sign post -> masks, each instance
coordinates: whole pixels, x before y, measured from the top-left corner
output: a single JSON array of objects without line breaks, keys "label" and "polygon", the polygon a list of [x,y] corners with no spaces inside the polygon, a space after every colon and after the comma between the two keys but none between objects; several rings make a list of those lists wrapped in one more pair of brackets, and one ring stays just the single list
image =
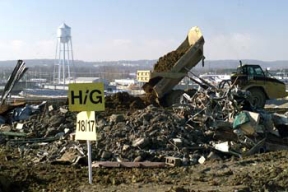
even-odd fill
[{"label": "sign post", "polygon": [[91,152],[91,144],[90,140],[87,140],[87,144],[88,156],[88,171],[89,179],[89,183],[92,184],[92,167]]},{"label": "sign post", "polygon": [[105,111],[104,94],[104,87],[103,83],[75,83],[73,84],[69,84],[68,98],[69,102],[69,111],[83,111],[77,114],[76,131],[76,135],[75,140],[87,140],[87,145],[88,167],[89,183],[92,184],[92,176],[91,145],[91,141],[97,141],[96,125],[95,116],[95,111]]}]

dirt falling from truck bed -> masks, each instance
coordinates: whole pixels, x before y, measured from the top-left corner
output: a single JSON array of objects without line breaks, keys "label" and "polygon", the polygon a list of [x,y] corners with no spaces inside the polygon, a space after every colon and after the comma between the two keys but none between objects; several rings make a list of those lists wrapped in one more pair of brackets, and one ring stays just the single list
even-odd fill
[{"label": "dirt falling from truck bed", "polygon": [[182,50],[177,50],[170,52],[167,54],[159,58],[159,59],[155,65],[153,70],[156,72],[162,72],[171,70],[175,63],[186,53],[187,49],[180,49]]},{"label": "dirt falling from truck bed", "polygon": [[[156,72],[161,72],[170,71],[178,60],[187,52],[188,48],[186,49],[174,50],[159,58],[157,62],[154,65],[153,71]],[[147,93],[145,99],[146,103],[151,103],[149,104],[157,105],[157,103],[155,97],[156,96],[152,93],[153,87],[163,78],[159,77],[157,77],[149,80],[143,87],[144,91]]]},{"label": "dirt falling from truck bed", "polygon": [[127,110],[143,109],[152,103],[144,97],[133,96],[126,92],[121,92],[106,96],[105,100],[106,108],[107,109],[115,110],[115,109],[120,111]]}]

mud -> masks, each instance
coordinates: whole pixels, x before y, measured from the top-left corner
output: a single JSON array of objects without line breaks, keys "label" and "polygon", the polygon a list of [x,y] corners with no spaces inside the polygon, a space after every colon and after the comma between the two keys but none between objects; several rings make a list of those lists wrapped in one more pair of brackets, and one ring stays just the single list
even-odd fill
[{"label": "mud", "polygon": [[93,168],[93,185],[88,184],[88,171],[86,166],[80,166],[44,164],[39,164],[35,165],[25,161],[18,156],[17,150],[11,151],[2,146],[0,156],[1,168],[0,177],[1,191],[100,191],[132,191],[148,191],[173,192],[178,191],[182,192],[201,191],[265,191],[282,191],[288,188],[287,177],[288,179],[287,151],[281,151],[263,154],[257,154],[253,156],[241,159],[231,158],[225,161],[208,161],[201,165],[171,168]]},{"label": "mud", "polygon": [[148,106],[151,105],[158,106],[158,105],[155,101],[156,99],[154,95],[152,94],[145,94],[138,96],[133,96],[126,92],[120,92],[118,93],[106,96],[105,99],[105,107],[108,111],[115,112],[115,110],[121,112],[129,110],[130,112],[139,109],[143,109]]},{"label": "mud", "polygon": [[105,97],[105,107],[109,109],[113,109],[122,111],[123,110],[132,109],[130,110],[137,109],[142,109],[149,105],[148,101],[146,101],[140,98],[141,97],[136,97],[131,95],[126,92],[118,92],[120,93],[113,94]]}]

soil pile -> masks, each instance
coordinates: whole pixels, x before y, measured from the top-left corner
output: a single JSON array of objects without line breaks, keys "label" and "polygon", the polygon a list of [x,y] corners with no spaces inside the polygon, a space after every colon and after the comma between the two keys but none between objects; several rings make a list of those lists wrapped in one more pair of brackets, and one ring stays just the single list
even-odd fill
[{"label": "soil pile", "polygon": [[167,192],[184,191],[182,192],[201,191],[283,191],[288,188],[287,179],[287,151],[280,151],[272,153],[259,154],[241,159],[229,159],[225,161],[219,161],[217,160],[208,162],[202,165],[195,166],[167,168],[150,168],[152,169],[138,168],[131,169],[123,168],[114,168],[110,169],[100,168],[93,168],[93,184],[89,186],[88,179],[88,172],[87,167],[63,165],[39,164],[35,165],[25,161],[19,157],[17,150],[6,149],[1,146],[0,161],[1,166],[0,181],[0,190],[4,192],[15,191],[67,191],[100,192],[123,191],[130,192],[139,191],[144,192],[148,191]]},{"label": "soil pile", "polygon": [[132,109],[130,110],[137,109],[144,109],[147,105],[147,100],[146,102],[144,101],[139,97],[137,97],[133,96],[126,92],[119,92],[105,97],[105,107],[109,109],[123,110],[127,110]]},{"label": "soil pile", "polygon": [[154,71],[157,72],[162,72],[171,70],[175,63],[186,53],[187,49],[180,49],[182,50],[177,50],[170,52],[162,57],[160,57],[156,64],[154,66]]},{"label": "soil pile", "polygon": [[[159,58],[157,62],[157,63],[154,64],[153,72],[165,72],[170,71],[178,60],[186,53],[187,49],[179,49],[181,50],[176,50],[172,51],[165,55]],[[151,78],[143,87],[144,91],[147,93],[152,93],[153,89],[153,87],[163,78],[161,77],[153,77],[155,78]],[[155,105],[155,98],[151,98],[154,96],[150,96],[146,98],[149,103],[154,103]]]}]

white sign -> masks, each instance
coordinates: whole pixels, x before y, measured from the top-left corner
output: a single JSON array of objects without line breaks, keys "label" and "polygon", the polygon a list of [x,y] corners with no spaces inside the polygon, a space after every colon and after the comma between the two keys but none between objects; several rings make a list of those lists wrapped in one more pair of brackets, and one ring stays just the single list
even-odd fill
[{"label": "white sign", "polygon": [[75,141],[76,140],[83,140],[96,141],[97,136],[96,133],[96,126],[95,115],[95,111],[84,111],[77,114],[76,131]]}]

